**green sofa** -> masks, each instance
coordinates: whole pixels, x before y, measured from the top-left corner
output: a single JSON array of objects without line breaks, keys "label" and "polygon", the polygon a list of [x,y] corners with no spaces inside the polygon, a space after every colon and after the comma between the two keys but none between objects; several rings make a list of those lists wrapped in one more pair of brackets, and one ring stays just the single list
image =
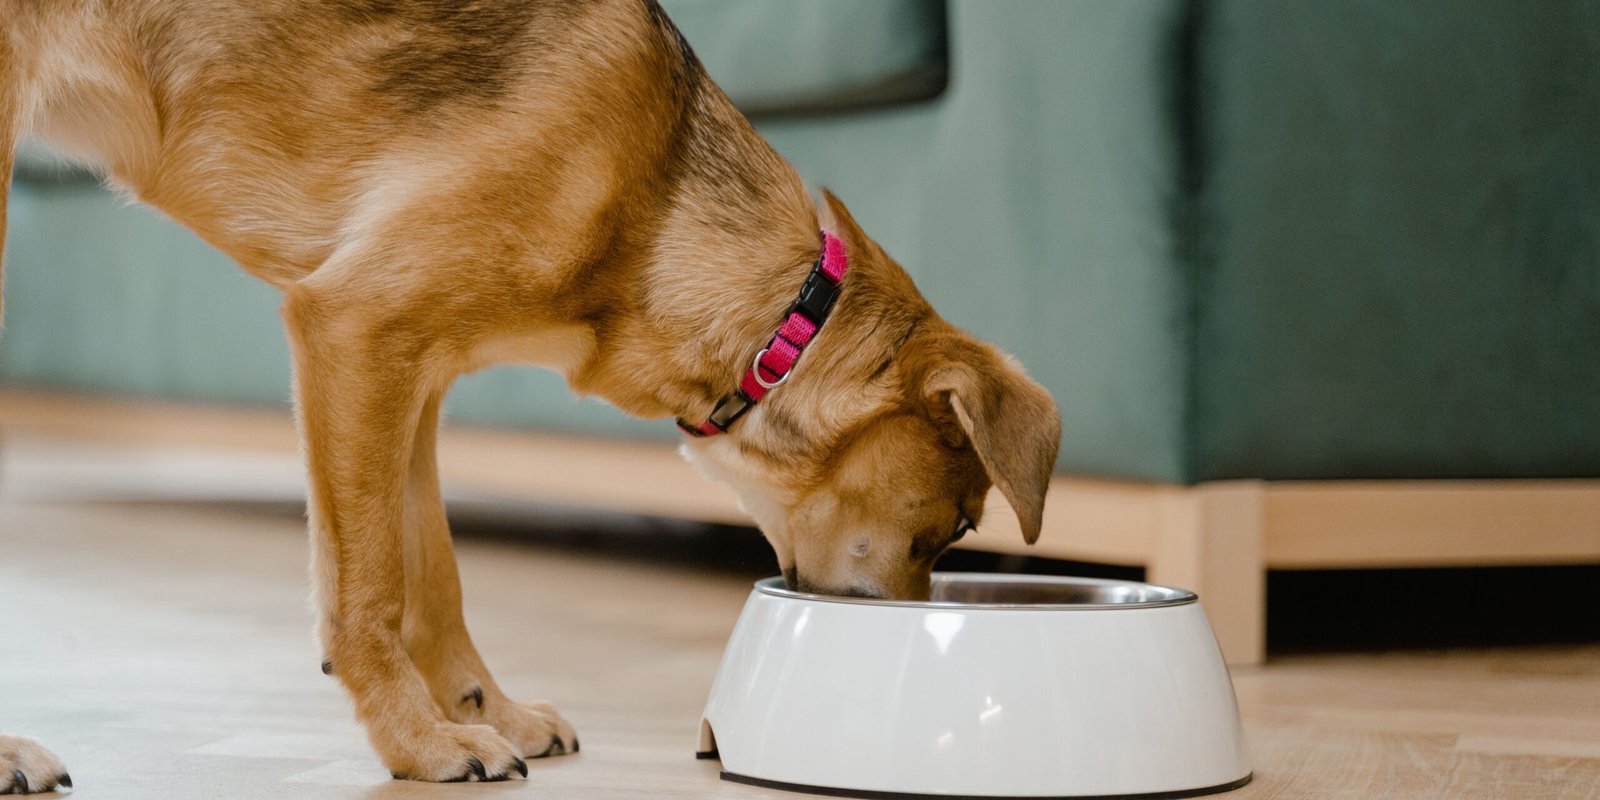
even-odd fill
[{"label": "green sofa", "polygon": [[[665,0],[710,70],[808,180],[834,189],[949,319],[1015,352],[1062,405],[1062,472],[1186,484],[1224,478],[1600,477],[1600,4],[1553,0],[1531,5],[1484,0],[1300,3],[1236,0],[807,0]],[[286,403],[288,370],[275,293],[175,226],[35,157],[20,165],[11,209],[7,333],[0,341],[0,379],[10,386],[56,387],[259,404]],[[498,368],[464,379],[449,400],[455,420],[671,440],[672,423],[629,420],[606,406],[572,399],[558,377],[532,369]]]}]

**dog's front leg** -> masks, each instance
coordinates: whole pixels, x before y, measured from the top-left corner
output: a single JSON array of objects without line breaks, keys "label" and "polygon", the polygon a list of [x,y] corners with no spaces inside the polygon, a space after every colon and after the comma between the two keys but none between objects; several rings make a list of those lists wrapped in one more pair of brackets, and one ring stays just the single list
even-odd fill
[{"label": "dog's front leg", "polygon": [[73,783],[60,759],[32,738],[0,733],[0,795],[37,793],[53,791],[57,786],[71,788]]},{"label": "dog's front leg", "polygon": [[444,391],[441,385],[425,404],[414,442],[405,496],[406,598],[403,637],[407,649],[426,680],[436,703],[456,722],[490,724],[525,756],[538,757],[577,752],[579,742],[573,728],[548,702],[517,703],[506,696],[495,681],[471,640],[462,612],[460,582],[439,484],[435,450],[440,405]]},{"label": "dog's front leg", "polygon": [[393,276],[329,266],[286,291],[283,312],[294,358],[297,407],[308,466],[309,511],[321,639],[332,670],[353,697],[357,714],[387,767],[398,777],[431,781],[499,779],[527,769],[511,744],[488,725],[464,725],[449,721],[433,701],[401,638],[406,599],[402,532],[406,477],[418,426],[427,402],[441,380],[442,346],[436,315],[397,296]]}]

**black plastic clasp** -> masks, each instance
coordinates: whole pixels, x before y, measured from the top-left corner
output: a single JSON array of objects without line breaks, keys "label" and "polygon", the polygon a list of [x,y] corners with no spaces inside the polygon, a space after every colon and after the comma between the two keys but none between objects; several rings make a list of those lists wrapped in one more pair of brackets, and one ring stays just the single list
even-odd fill
[{"label": "black plastic clasp", "polygon": [[742,391],[736,391],[720,401],[708,418],[712,425],[725,432],[735,422],[757,402]]},{"label": "black plastic clasp", "polygon": [[819,326],[827,319],[840,293],[840,285],[821,271],[820,260],[810,273],[801,288],[799,297],[791,309],[800,311]]}]

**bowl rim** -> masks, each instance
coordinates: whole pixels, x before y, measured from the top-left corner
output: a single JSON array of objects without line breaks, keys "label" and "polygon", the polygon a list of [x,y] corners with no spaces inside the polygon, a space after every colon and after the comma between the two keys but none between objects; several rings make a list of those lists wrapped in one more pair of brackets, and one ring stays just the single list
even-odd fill
[{"label": "bowl rim", "polygon": [[1160,599],[1110,603],[1028,603],[925,601],[827,595],[817,594],[788,589],[781,575],[755,581],[754,591],[783,599],[867,606],[914,608],[933,611],[1000,610],[1017,611],[1126,611],[1189,605],[1199,601],[1197,594],[1187,589],[1135,581],[1097,578],[1006,573],[934,572],[932,581],[1003,583],[1046,583],[1074,585],[1134,587],[1143,590],[1153,590]]}]

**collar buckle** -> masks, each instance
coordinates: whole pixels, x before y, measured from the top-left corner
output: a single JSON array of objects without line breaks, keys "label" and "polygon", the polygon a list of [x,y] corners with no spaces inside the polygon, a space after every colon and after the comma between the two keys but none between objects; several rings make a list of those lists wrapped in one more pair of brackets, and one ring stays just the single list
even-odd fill
[{"label": "collar buckle", "polygon": [[756,401],[741,390],[737,390],[720,401],[708,418],[712,425],[725,432],[730,426],[754,406]]},{"label": "collar buckle", "polygon": [[791,307],[791,311],[799,311],[819,326],[827,319],[841,292],[841,286],[822,271],[822,262],[820,257],[803,283],[798,298]]}]

